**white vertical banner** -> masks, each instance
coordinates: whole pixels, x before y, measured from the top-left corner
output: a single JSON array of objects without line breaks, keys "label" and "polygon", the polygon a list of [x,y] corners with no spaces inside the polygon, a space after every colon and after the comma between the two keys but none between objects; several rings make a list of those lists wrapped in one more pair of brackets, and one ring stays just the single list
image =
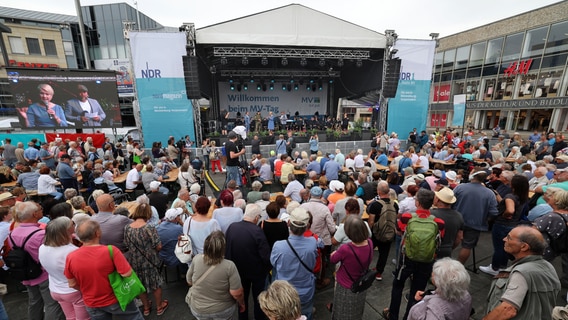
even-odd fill
[{"label": "white vertical banner", "polygon": [[459,95],[454,95],[453,103],[454,105],[454,112],[452,122],[452,127],[461,127],[465,124],[464,123],[466,104],[466,96],[465,94],[461,94]]}]

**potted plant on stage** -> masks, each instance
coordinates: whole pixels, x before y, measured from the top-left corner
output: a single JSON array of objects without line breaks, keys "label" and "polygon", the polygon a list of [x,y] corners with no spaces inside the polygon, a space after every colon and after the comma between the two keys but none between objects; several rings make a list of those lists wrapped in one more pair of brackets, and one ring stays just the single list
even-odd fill
[{"label": "potted plant on stage", "polygon": [[330,141],[334,141],[336,140],[332,140],[334,139],[336,135],[335,134],[336,131],[332,130],[334,129],[328,128],[327,128],[325,132],[326,132],[326,136],[329,142]]},{"label": "potted plant on stage", "polygon": [[363,119],[359,119],[355,121],[354,126],[353,135],[354,135],[353,139],[356,140],[362,140],[363,123]]},{"label": "potted plant on stage", "polygon": [[215,141],[216,145],[219,146],[221,145],[220,140],[221,140],[220,137],[221,136],[219,132],[215,131],[211,133],[210,132],[209,137],[210,141]]},{"label": "potted plant on stage", "polygon": [[296,143],[308,143],[309,137],[308,137],[306,132],[302,131],[299,131],[295,133],[294,139]]}]

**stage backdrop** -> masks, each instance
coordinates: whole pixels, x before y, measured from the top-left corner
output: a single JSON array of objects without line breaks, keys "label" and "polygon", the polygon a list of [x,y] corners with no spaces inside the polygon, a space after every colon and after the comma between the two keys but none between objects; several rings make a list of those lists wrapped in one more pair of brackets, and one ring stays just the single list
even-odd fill
[{"label": "stage backdrop", "polygon": [[192,103],[187,99],[182,64],[182,56],[186,54],[186,33],[158,33],[130,32],[130,41],[136,84],[137,95],[140,107],[141,125],[145,146],[151,146],[152,142],[157,141],[166,142],[169,136],[173,136],[177,139],[188,134],[191,140],[195,141],[195,130]]},{"label": "stage backdrop", "polygon": [[401,58],[402,62],[397,93],[395,98],[389,99],[388,108],[388,117],[387,128],[389,132],[397,132],[401,138],[405,139],[413,128],[417,128],[418,132],[425,130],[427,118],[429,95],[431,84],[431,78],[435,45],[435,41],[429,40],[415,40],[401,39],[396,41],[394,48],[398,50],[397,57]]},{"label": "stage backdrop", "polygon": [[[271,111],[276,115],[283,111],[292,115],[296,112],[303,116],[312,116],[317,111],[321,115],[326,114],[327,108],[327,93],[328,87],[327,83],[321,83],[321,90],[319,90],[319,83],[316,89],[308,91],[305,84],[301,85],[279,82],[273,84],[273,90],[270,90],[270,82],[264,84],[264,89],[257,90],[258,83],[247,83],[248,90],[242,89],[243,85],[239,83],[233,84],[234,90],[231,90],[231,85],[227,82],[219,82],[219,102],[220,110],[226,110],[231,113],[230,118],[234,118],[237,112],[241,112],[242,116],[249,111],[252,118],[259,110],[264,118]],[[291,91],[281,89],[283,85],[290,85]],[[236,86],[241,86],[241,91],[236,90]],[[298,85],[298,89],[293,88]]]}]

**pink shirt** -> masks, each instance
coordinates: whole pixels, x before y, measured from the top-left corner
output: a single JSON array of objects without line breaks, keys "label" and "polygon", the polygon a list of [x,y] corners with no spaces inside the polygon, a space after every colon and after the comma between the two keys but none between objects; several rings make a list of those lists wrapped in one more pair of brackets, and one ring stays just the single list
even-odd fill
[{"label": "pink shirt", "polygon": [[[26,237],[31,233],[40,228],[40,223],[21,223],[18,227],[13,230],[11,234],[11,237],[17,245],[22,245]],[[45,230],[41,230],[33,235],[26,244],[24,249],[27,251],[36,262],[39,262],[39,247],[43,244],[45,235]],[[48,279],[48,274],[44,269],[40,276],[34,279],[22,281],[22,284],[28,286],[34,286],[42,283]],[[13,247],[14,245],[8,236],[10,246]]]}]

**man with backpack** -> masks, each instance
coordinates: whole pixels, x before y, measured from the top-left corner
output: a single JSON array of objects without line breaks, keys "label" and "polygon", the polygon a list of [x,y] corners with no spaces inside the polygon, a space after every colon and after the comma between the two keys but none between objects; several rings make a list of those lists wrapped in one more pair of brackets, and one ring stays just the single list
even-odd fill
[{"label": "man with backpack", "polygon": [[395,238],[397,213],[399,209],[398,204],[390,200],[389,194],[390,190],[388,183],[384,181],[380,181],[377,186],[377,197],[368,205],[367,210],[369,217],[368,223],[372,229],[373,235],[372,239],[373,243],[373,246],[378,248],[379,256],[376,265],[376,273],[375,280],[382,281],[382,274],[384,271],[392,242]]},{"label": "man with backpack", "polygon": [[13,230],[8,238],[11,251],[6,259],[7,265],[11,266],[10,256],[17,254],[19,247],[24,250],[23,255],[29,254],[32,259],[15,259],[13,260],[25,261],[23,265],[19,263],[17,267],[13,265],[10,273],[12,277],[22,281],[28,292],[28,319],[66,319],[59,304],[51,296],[49,289],[48,273],[40,266],[41,272],[38,277],[30,278],[31,276],[27,271],[35,268],[39,263],[38,255],[40,245],[44,243],[45,230],[40,230],[38,221],[43,217],[42,208],[35,202],[28,201],[16,204],[16,214],[20,223],[19,227]]},{"label": "man with backpack", "polygon": [[393,320],[399,320],[399,312],[404,286],[407,279],[411,277],[411,285],[409,294],[409,298],[404,316],[406,318],[411,307],[416,304],[415,295],[418,290],[424,291],[431,275],[434,259],[444,231],[444,221],[431,215],[429,210],[433,203],[435,194],[432,190],[420,189],[415,196],[417,209],[415,213],[403,213],[400,217],[400,229],[404,231],[401,248],[401,251],[396,270],[391,293],[391,300],[389,308],[383,309],[383,315],[386,319]]}]

